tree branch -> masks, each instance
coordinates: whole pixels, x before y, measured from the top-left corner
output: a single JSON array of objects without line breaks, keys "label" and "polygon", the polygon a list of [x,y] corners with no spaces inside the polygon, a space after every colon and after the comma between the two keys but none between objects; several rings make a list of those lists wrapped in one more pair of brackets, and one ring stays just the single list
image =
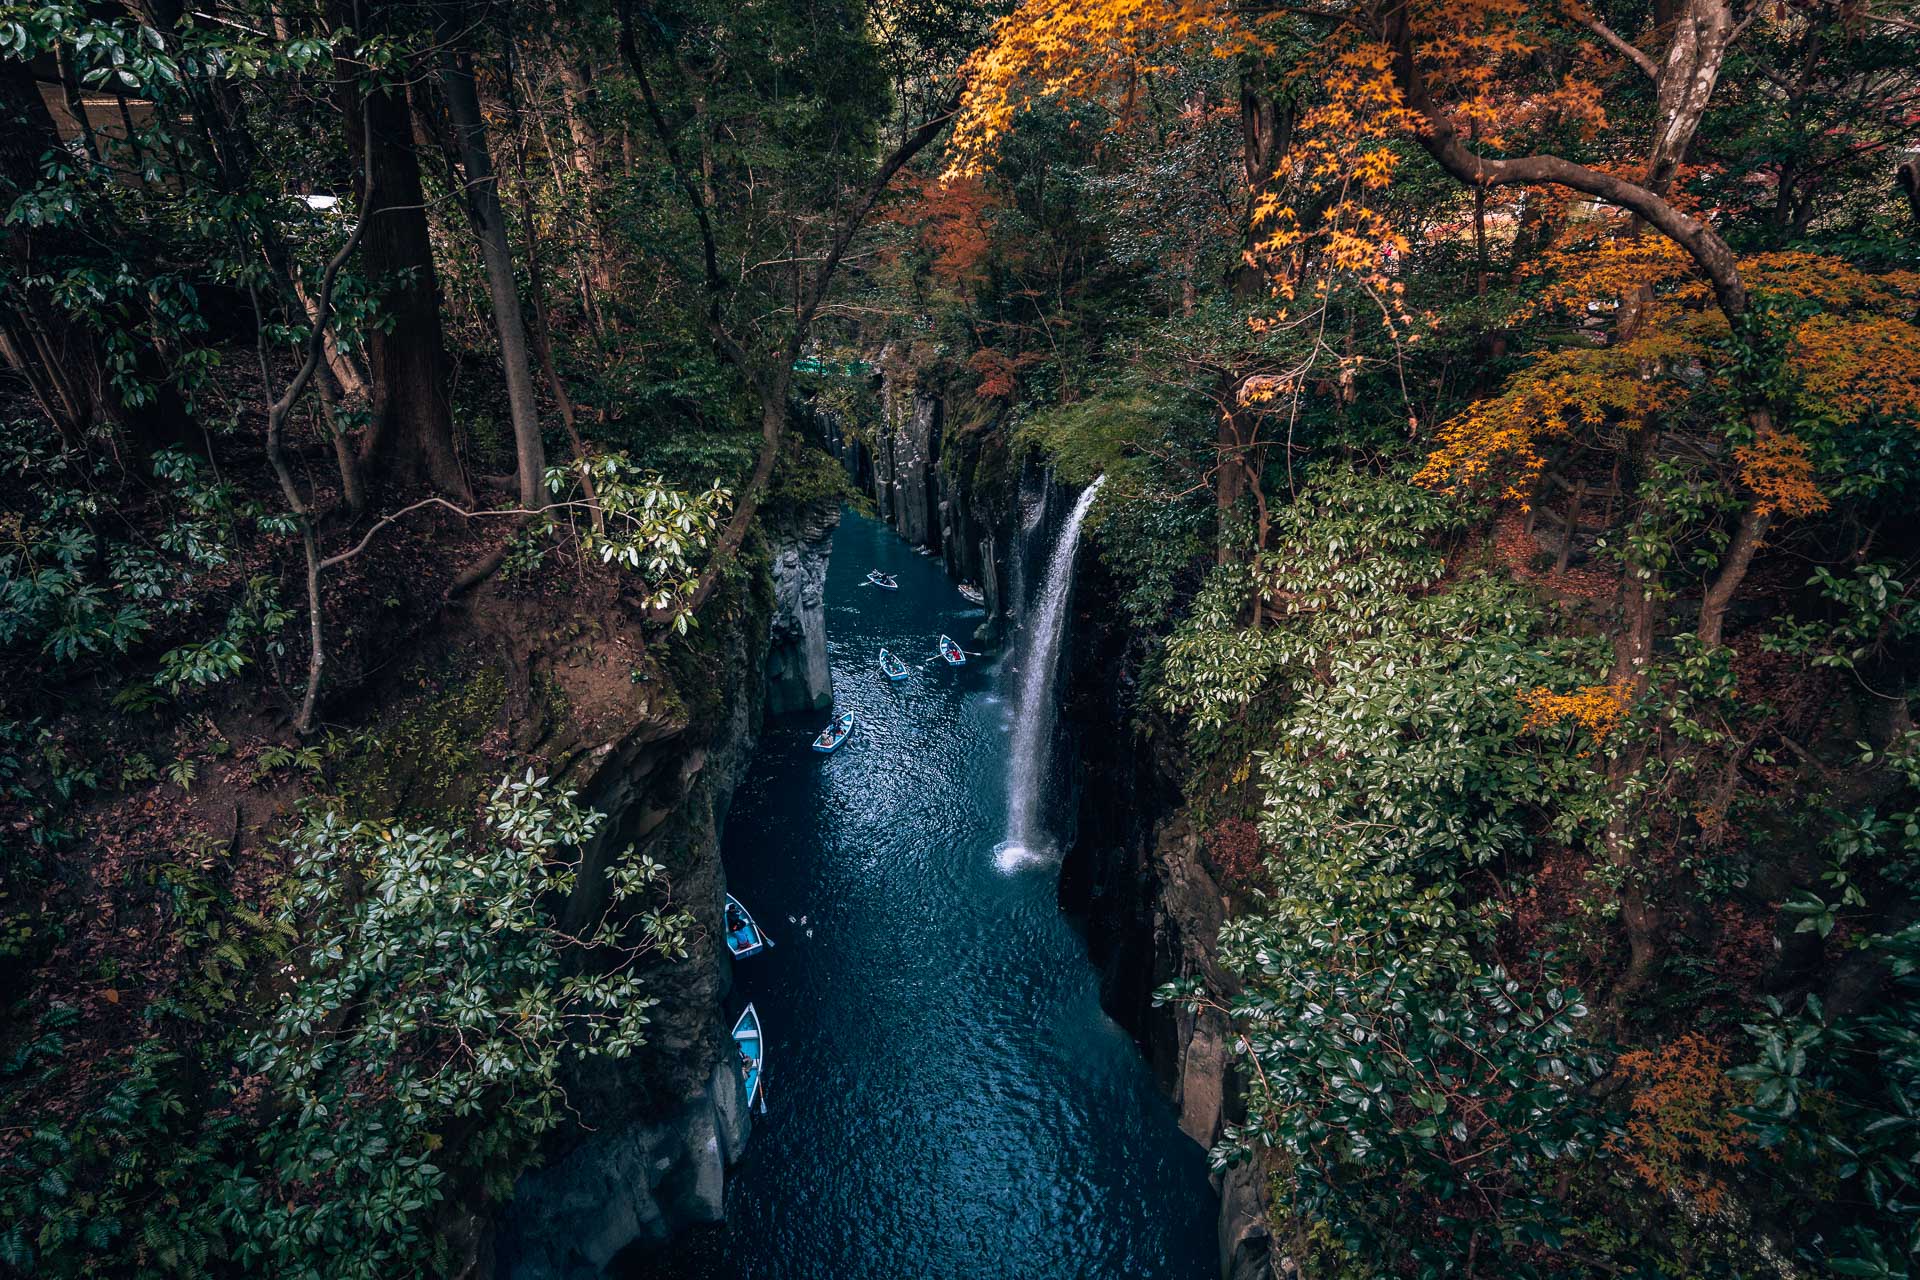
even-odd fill
[{"label": "tree branch", "polygon": [[724,357],[744,369],[746,353],[722,325],[722,302],[729,291],[720,269],[717,243],[710,210],[700,185],[695,182],[660,106],[635,38],[631,0],[619,0],[617,6],[620,28],[618,47],[639,85],[650,126],[666,154],[676,180],[696,220],[701,240],[703,272],[708,299],[708,323],[712,338]]},{"label": "tree branch", "polygon": [[1394,51],[1394,76],[1409,105],[1425,119],[1428,128],[1419,136],[1423,146],[1448,173],[1469,186],[1554,185],[1569,188],[1634,214],[1682,247],[1708,276],[1720,308],[1731,323],[1738,320],[1747,308],[1747,295],[1732,249],[1707,225],[1683,213],[1649,188],[1557,156],[1540,154],[1503,160],[1481,157],[1470,148],[1445,114],[1433,103],[1414,56],[1412,36],[1404,5],[1396,5],[1386,17],[1388,41]]},{"label": "tree branch", "polygon": [[432,506],[440,506],[466,519],[497,517],[525,518],[574,505],[569,503],[551,504],[541,508],[504,508],[475,511],[466,509],[445,498],[434,496],[417,501],[383,516],[371,526],[357,543],[345,550],[328,557],[320,562],[321,569],[329,568],[360,555],[383,529],[411,513]]},{"label": "tree branch", "polygon": [[[268,407],[265,452],[283,494],[293,512],[301,534],[306,570],[310,649],[307,681],[295,723],[295,732],[303,737],[309,732],[324,663],[323,630],[320,588],[321,560],[311,512],[286,459],[283,440],[285,427],[294,407],[322,362],[338,273],[359,246],[368,224],[368,210],[363,206],[346,241],[325,264],[313,304],[304,358],[293,378]],[[363,118],[363,191],[370,206],[373,189],[373,143],[370,116]],[[271,383],[265,352],[265,323],[256,294],[254,303],[265,391],[271,394]]]},{"label": "tree branch", "polygon": [[1605,22],[1589,11],[1582,8],[1575,11],[1576,18],[1617,52],[1628,59],[1650,79],[1657,83],[1659,76],[1659,68],[1650,56],[1614,32]]},{"label": "tree branch", "polygon": [[853,207],[848,212],[796,308],[795,326],[790,338],[786,364],[796,359],[808,328],[851,241],[879,198],[898,171],[931,142],[959,110],[966,86],[964,80],[957,83],[937,112],[906,136],[874,171]]}]

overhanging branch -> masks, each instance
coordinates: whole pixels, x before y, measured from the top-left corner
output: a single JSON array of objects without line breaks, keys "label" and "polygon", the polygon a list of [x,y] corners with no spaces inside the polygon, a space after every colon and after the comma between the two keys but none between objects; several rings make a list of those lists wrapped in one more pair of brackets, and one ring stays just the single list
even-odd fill
[{"label": "overhanging branch", "polygon": [[810,324],[851,241],[894,176],[934,139],[959,110],[966,82],[957,83],[936,113],[907,135],[875,170],[840,225],[807,290],[799,300],[786,360],[789,364],[796,358]]},{"label": "overhanging branch", "polygon": [[1404,5],[1396,5],[1387,16],[1387,35],[1394,52],[1394,77],[1409,106],[1419,113],[1427,126],[1420,136],[1421,144],[1448,173],[1469,186],[1548,185],[1565,187],[1632,213],[1682,247],[1710,279],[1718,304],[1731,323],[1747,310],[1747,294],[1732,250],[1708,225],[1685,214],[1647,187],[1557,156],[1541,154],[1502,160],[1483,157],[1472,150],[1446,115],[1432,101],[1414,55],[1413,40]]}]

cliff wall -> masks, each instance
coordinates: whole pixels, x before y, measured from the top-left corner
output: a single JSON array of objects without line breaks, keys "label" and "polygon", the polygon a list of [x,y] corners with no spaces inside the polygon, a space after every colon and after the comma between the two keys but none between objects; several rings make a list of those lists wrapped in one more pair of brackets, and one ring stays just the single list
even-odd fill
[{"label": "cliff wall", "polygon": [[[1228,1124],[1244,1119],[1244,1104],[1226,1019],[1215,1011],[1153,1006],[1151,992],[1166,981],[1199,975],[1221,1000],[1237,995],[1238,982],[1214,962],[1216,940],[1233,904],[1221,888],[1201,833],[1194,829],[1182,804],[1179,735],[1175,726],[1140,715],[1138,674],[1156,640],[1131,628],[1118,611],[1098,607],[1121,590],[1097,554],[1082,554],[1069,661],[1074,672],[1102,671],[1103,679],[1071,681],[1061,715],[1075,739],[1078,766],[1075,836],[1062,869],[1062,905],[1087,917],[1090,952],[1101,973],[1103,1005],[1140,1043],[1164,1092],[1175,1103],[1183,1131],[1201,1146],[1213,1147]],[[1250,1163],[1214,1175],[1221,1200],[1219,1231],[1222,1273],[1226,1280],[1262,1280],[1275,1273],[1263,1175]]]},{"label": "cliff wall", "polygon": [[[1213,962],[1215,943],[1230,906],[1209,863],[1206,844],[1183,810],[1179,734],[1170,724],[1141,728],[1139,676],[1159,638],[1136,631],[1111,604],[1123,590],[1091,545],[1079,557],[1061,714],[1075,767],[1075,832],[1060,874],[1061,905],[1086,919],[1091,957],[1101,973],[1103,1004],[1140,1044],[1188,1136],[1209,1148],[1244,1112],[1226,1020],[1216,1013],[1152,1007],[1151,992],[1167,980],[1201,973],[1222,997],[1236,993],[1235,981]],[[979,583],[989,599],[983,638],[1002,639],[1017,621],[1022,562],[1033,554],[1022,539],[1046,540],[1056,529],[1050,513],[1065,506],[1038,472],[1024,476],[992,409],[949,387],[940,413],[927,416],[944,427],[935,471],[941,553],[953,577]],[[1268,1234],[1264,1178],[1258,1167],[1242,1166],[1215,1177],[1221,1197],[1220,1242],[1222,1273],[1229,1280],[1262,1280],[1276,1272]],[[919,490],[903,485],[900,458],[917,468],[923,455],[895,450],[871,473],[890,495]],[[914,394],[933,395],[924,372]],[[895,500],[888,520],[901,530]]]},{"label": "cliff wall", "polygon": [[703,941],[684,959],[652,966],[645,977],[658,998],[646,1046],[630,1059],[576,1071],[568,1095],[578,1119],[554,1135],[540,1166],[522,1176],[497,1222],[494,1273],[503,1280],[592,1280],[626,1248],[662,1245],[688,1226],[722,1220],[727,1170],[743,1153],[752,1126],[722,1006],[732,981],[721,921],[726,888],[721,855],[723,823],[733,794],[749,767],[764,715],[831,704],[822,588],[837,504],[813,504],[775,524],[751,587],[704,617],[699,643],[671,647],[659,671],[634,671],[628,700],[585,713],[574,704],[551,744],[563,759],[561,775],[611,821],[587,856],[580,884],[564,915],[573,924],[595,917],[603,907],[596,870],[629,844],[668,866],[676,901],[695,913]]},{"label": "cliff wall", "polygon": [[840,462],[853,485],[872,500],[875,514],[910,543],[937,552],[954,581],[978,586],[985,598],[985,616],[973,639],[990,646],[1003,640],[1014,609],[1011,562],[1018,553],[1018,473],[999,427],[999,407],[980,400],[936,360],[914,363],[910,353],[890,346],[879,359],[879,418],[862,432],[823,412],[818,427],[821,442]]},{"label": "cliff wall", "polygon": [[839,507],[833,504],[818,504],[804,510],[791,527],[775,533],[771,569],[774,604],[766,666],[766,710],[771,716],[827,709],[833,701],[832,677],[828,661],[824,594],[831,535],[839,520]]}]

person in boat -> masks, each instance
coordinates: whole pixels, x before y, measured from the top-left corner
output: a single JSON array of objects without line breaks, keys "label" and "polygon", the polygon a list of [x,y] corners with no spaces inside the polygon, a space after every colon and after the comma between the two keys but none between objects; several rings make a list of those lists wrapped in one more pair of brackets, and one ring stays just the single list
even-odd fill
[{"label": "person in boat", "polygon": [[738,909],[733,903],[728,903],[725,908],[725,918],[727,927],[730,931],[737,930],[743,927],[744,923],[740,916]]}]

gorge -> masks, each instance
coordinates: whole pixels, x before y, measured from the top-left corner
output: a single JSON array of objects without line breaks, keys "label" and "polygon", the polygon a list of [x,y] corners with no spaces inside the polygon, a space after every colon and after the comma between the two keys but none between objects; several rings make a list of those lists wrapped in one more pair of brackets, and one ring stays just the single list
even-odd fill
[{"label": "gorge", "polygon": [[1910,1280],[1920,1253],[1920,355],[1920,30],[1912,0],[1349,0],[1248,6],[1221,0],[435,0],[50,0],[0,10],[0,1276],[25,1280],[831,1280],[906,1276],[1176,1280]]},{"label": "gorge", "polygon": [[[773,722],[727,822],[727,884],[768,927],[776,947],[735,966],[734,1006],[752,999],[770,1030],[769,1107],[728,1187],[726,1226],[615,1270],[629,1276],[1146,1275],[1194,1278],[1214,1274],[1213,1208],[1200,1149],[1181,1135],[1129,1038],[1104,1013],[1081,935],[1057,910],[1053,864],[1010,864],[995,856],[1007,823],[1007,741],[1017,731],[1001,673],[977,657],[958,669],[932,659],[935,632],[962,634],[979,618],[933,561],[867,518],[846,515],[834,537],[825,604],[838,708],[858,715],[854,740],[824,761],[805,749],[814,721]],[[911,658],[915,671],[898,684],[881,678],[873,658],[881,644]],[[862,586],[870,567],[897,575],[898,593]]]}]

